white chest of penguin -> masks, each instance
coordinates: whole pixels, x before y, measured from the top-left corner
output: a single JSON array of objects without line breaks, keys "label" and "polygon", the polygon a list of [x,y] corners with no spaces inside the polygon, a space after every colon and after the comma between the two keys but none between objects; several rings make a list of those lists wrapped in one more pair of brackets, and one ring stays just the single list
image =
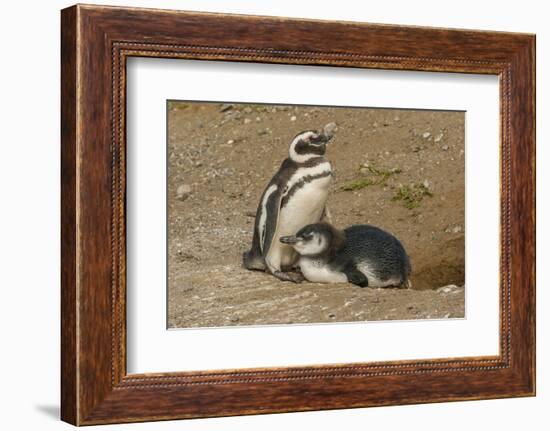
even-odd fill
[{"label": "white chest of penguin", "polygon": [[278,236],[291,235],[295,234],[299,229],[308,224],[318,222],[322,216],[332,180],[332,172],[330,163],[328,161],[310,168],[299,168],[289,181],[287,186],[287,190],[283,196],[283,200],[287,196],[286,201],[281,209],[279,227],[277,234]]},{"label": "white chest of penguin", "polygon": [[329,268],[324,261],[305,257],[301,257],[299,261],[300,270],[306,279],[312,282],[327,283],[347,283],[348,281],[346,275],[341,272],[334,271]]}]

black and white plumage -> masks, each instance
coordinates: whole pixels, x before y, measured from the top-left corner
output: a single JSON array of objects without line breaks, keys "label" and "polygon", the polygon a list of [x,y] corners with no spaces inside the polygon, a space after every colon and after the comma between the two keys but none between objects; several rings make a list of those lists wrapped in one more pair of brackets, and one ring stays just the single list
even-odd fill
[{"label": "black and white plumage", "polygon": [[279,238],[282,243],[291,245],[300,256],[299,263],[302,274],[308,281],[324,283],[340,283],[349,282],[364,287],[378,287],[401,286],[410,287],[409,277],[411,272],[410,260],[403,246],[397,238],[381,229],[370,225],[356,225],[349,227],[342,231],[327,223],[318,223],[306,226],[293,235]]},{"label": "black and white plumage", "polygon": [[279,237],[293,234],[308,224],[319,222],[326,214],[326,202],[332,178],[332,166],[324,156],[327,142],[332,138],[335,126],[332,122],[320,133],[312,130],[299,133],[292,141],[289,148],[289,157],[283,161],[280,168],[268,184],[262,195],[257,209],[251,249],[243,254],[243,264],[249,270],[267,270],[281,280],[297,282],[302,280],[297,274],[287,273],[297,262],[298,256],[292,247],[279,241]]}]

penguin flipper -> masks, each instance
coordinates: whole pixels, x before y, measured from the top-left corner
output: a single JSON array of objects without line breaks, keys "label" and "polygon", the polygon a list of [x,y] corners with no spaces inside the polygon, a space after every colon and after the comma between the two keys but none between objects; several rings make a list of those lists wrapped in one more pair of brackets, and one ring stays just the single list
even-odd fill
[{"label": "penguin flipper", "polygon": [[369,283],[368,284],[368,279],[365,274],[358,270],[354,264],[348,264],[342,271],[346,276],[349,282],[353,284],[357,285],[361,287],[368,287]]},{"label": "penguin flipper", "polygon": [[[264,223],[259,223],[260,240],[263,240],[262,244],[262,254],[265,258],[269,253],[270,249],[273,242],[278,242],[278,238],[274,238],[276,234],[279,222],[280,213],[283,191],[281,187],[277,187],[269,196],[261,200],[266,203],[260,209],[260,221],[264,220]],[[266,215],[262,218],[262,213]]]},{"label": "penguin flipper", "polygon": [[268,256],[271,246],[274,241],[278,242],[278,238],[274,238],[276,234],[278,226],[281,204],[284,192],[281,178],[289,179],[296,170],[296,165],[289,159],[285,159],[278,171],[270,181],[262,194],[256,213],[252,246],[249,252],[243,255],[243,263],[246,268],[251,269],[262,269],[272,272],[278,268],[271,268],[266,261],[266,257]]},{"label": "penguin flipper", "polygon": [[253,270],[266,270],[267,266],[265,260],[268,251],[265,247],[266,243],[270,243],[271,238],[274,234],[272,216],[271,212],[275,209],[275,229],[278,218],[279,209],[273,204],[276,202],[280,204],[282,194],[278,190],[278,186],[271,181],[264,191],[262,195],[257,209],[254,228],[252,244],[250,250],[243,253],[243,265],[246,269]]}]

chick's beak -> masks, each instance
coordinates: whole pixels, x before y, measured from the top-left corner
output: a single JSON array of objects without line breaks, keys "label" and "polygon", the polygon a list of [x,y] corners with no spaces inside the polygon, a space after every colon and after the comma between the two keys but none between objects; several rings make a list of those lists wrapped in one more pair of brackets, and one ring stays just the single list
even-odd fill
[{"label": "chick's beak", "polygon": [[279,239],[281,243],[288,244],[292,245],[298,242],[298,238],[294,235],[290,235],[292,236],[284,236]]}]

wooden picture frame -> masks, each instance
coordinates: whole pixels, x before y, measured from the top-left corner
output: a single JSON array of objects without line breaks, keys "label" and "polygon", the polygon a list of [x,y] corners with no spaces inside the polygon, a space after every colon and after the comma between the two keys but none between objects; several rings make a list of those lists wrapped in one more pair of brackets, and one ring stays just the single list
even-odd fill
[{"label": "wooden picture frame", "polygon": [[[62,10],[61,42],[62,170],[62,235],[61,416],[64,421],[77,425],[329,409],[525,396],[535,395],[535,35],[356,23],[78,5]],[[126,371],[125,272],[125,135],[126,59],[132,56],[355,67],[363,68],[491,74],[500,76],[501,164],[500,355],[492,357],[469,357],[373,363],[128,375]]]}]

